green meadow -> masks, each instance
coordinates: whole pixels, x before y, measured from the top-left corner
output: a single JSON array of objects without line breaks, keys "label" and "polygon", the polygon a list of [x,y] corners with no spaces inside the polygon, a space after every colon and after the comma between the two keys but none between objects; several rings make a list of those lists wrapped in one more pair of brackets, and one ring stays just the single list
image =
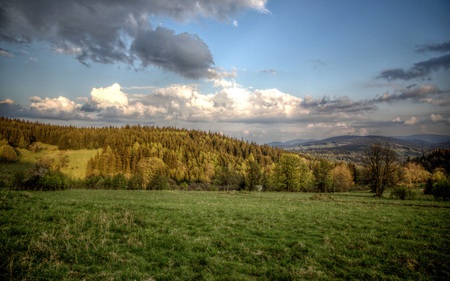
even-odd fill
[{"label": "green meadow", "polygon": [[20,156],[20,161],[12,163],[4,163],[0,164],[0,180],[10,181],[14,174],[21,171],[23,172],[32,167],[41,159],[46,158],[53,159],[57,158],[60,154],[68,156],[68,165],[60,170],[71,179],[83,179],[86,174],[86,164],[90,158],[95,156],[101,149],[90,149],[68,150],[59,150],[57,146],[41,143],[39,143],[39,151],[35,152],[25,149],[17,149]]},{"label": "green meadow", "polygon": [[0,279],[6,280],[258,280],[450,280],[450,203],[434,201],[431,197],[422,196],[415,201],[372,198],[370,193],[311,194],[304,193],[236,192],[129,191],[95,190],[69,190],[54,192],[21,192],[2,189],[0,193]]}]

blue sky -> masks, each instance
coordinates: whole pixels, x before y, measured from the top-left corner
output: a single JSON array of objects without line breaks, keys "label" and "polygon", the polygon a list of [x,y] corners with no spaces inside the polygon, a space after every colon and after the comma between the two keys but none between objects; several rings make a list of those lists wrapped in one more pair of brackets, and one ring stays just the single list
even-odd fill
[{"label": "blue sky", "polygon": [[262,143],[300,138],[324,138],[339,135],[407,135],[421,133],[450,134],[450,1],[275,1],[255,0],[201,1],[141,0],[113,3],[103,0],[32,1],[14,0],[0,3],[0,116],[36,119],[51,123],[90,126],[133,124],[150,124],[216,131],[232,136]]}]

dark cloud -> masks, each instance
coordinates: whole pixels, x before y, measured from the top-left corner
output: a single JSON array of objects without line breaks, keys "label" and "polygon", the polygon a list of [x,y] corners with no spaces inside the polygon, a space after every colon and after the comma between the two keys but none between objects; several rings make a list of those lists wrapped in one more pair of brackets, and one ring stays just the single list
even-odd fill
[{"label": "dark cloud", "polygon": [[428,73],[421,73],[414,69],[406,70],[399,68],[395,69],[390,69],[382,71],[377,77],[377,79],[385,79],[389,81],[398,80],[409,80],[418,78],[422,78],[428,75],[426,74]]},{"label": "dark cloud", "polygon": [[[200,17],[208,17],[227,21],[229,16],[243,9],[250,8],[264,12],[266,0],[255,1],[251,0],[186,0],[181,2],[174,0],[157,0],[151,1],[139,0],[129,1],[107,0],[69,0],[65,1],[55,0],[5,0],[0,3],[0,40],[12,43],[30,43],[34,41],[41,41],[49,43],[56,52],[73,55],[83,64],[88,65],[93,62],[109,64],[118,63],[133,65],[138,58],[144,66],[153,65],[189,78],[206,77],[213,62],[211,53],[205,43],[197,36],[185,33],[175,35],[173,31],[162,29],[152,30],[149,21],[152,16],[166,16],[181,21],[186,21]],[[163,42],[153,40],[169,40]]]},{"label": "dark cloud", "polygon": [[0,102],[0,110],[1,116],[10,117],[22,117],[23,115],[24,109],[19,105],[11,103],[8,103]]},{"label": "dark cloud", "polygon": [[139,58],[144,67],[151,65],[157,66],[165,70],[169,70],[189,78],[196,78],[207,77],[210,67],[213,63],[213,58],[207,45],[197,36],[186,33],[176,34],[171,30],[159,27],[155,30],[147,30],[139,33],[136,37],[131,46],[131,52]]},{"label": "dark cloud", "polygon": [[416,52],[422,53],[431,52],[444,52],[442,53],[450,52],[450,41],[448,42],[446,42],[438,44],[430,44],[418,45],[416,48]]},{"label": "dark cloud", "polygon": [[0,56],[9,57],[14,57],[15,55],[11,52],[8,50],[1,48],[0,49]]},{"label": "dark cloud", "polygon": [[387,93],[380,95],[376,98],[371,101],[376,102],[390,102],[406,100],[410,100],[414,101],[419,102],[426,98],[429,98],[430,96],[443,93],[439,88],[434,85],[424,85],[420,86],[412,85],[406,88],[401,90],[396,93],[392,94]]},{"label": "dark cloud", "polygon": [[385,79],[390,81],[395,80],[400,80],[423,79],[429,79],[430,74],[441,69],[448,70],[450,67],[450,54],[448,54],[443,56],[434,58],[421,62],[416,63],[413,67],[407,70],[399,68],[395,69],[391,69],[382,71],[379,76],[376,77],[379,79]]},{"label": "dark cloud", "polygon": [[278,72],[274,69],[262,69],[257,72],[265,74],[277,75]]},{"label": "dark cloud", "polygon": [[[432,58],[428,60],[422,61],[414,64],[411,68],[407,69],[399,68],[383,70],[376,78],[379,79],[384,79],[389,81],[398,80],[426,79],[430,79],[431,73],[438,71],[442,69],[447,70],[450,68],[450,54],[445,54],[445,55],[437,57]],[[446,53],[450,52],[450,42],[445,42],[440,44],[429,44],[421,45],[417,46],[416,51],[421,53],[432,52],[441,52]]]},{"label": "dark cloud", "polygon": [[373,111],[377,109],[376,105],[375,105],[370,101],[365,100],[359,101],[354,101],[347,97],[339,97],[332,99],[329,97],[324,97],[320,99],[313,99],[310,97],[306,97],[303,101],[301,105],[306,108],[311,108],[320,113],[343,112],[349,113],[360,112]]},{"label": "dark cloud", "polygon": [[87,103],[83,105],[80,109],[81,111],[88,112],[95,112],[99,111],[99,109],[97,105],[95,104],[89,103]]}]

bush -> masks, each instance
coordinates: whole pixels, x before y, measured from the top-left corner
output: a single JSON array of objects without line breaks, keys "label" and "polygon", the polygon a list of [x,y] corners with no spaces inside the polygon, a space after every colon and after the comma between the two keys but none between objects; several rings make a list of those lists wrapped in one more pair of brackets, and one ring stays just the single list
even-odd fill
[{"label": "bush", "polygon": [[145,189],[152,190],[165,190],[169,189],[169,184],[168,179],[164,172],[161,170],[157,170],[151,178],[150,182],[147,184],[147,188]]},{"label": "bush", "polygon": [[2,145],[0,148],[0,162],[9,163],[13,162],[17,162],[19,159],[17,154],[14,148],[9,145]]},{"label": "bush", "polygon": [[0,179],[0,189],[3,188],[10,188],[11,186],[11,182],[5,179]]},{"label": "bush", "polygon": [[413,199],[415,198],[415,194],[412,189],[408,188],[404,186],[400,186],[393,188],[393,189],[391,193],[391,198],[399,199],[403,200],[408,199]]},{"label": "bush", "polygon": [[14,182],[13,184],[16,189],[23,190],[39,190],[46,191],[63,190],[69,188],[69,179],[65,175],[60,172],[56,172],[45,169],[39,166],[37,166],[25,172],[17,172],[14,176]]},{"label": "bush", "polygon": [[40,178],[38,183],[40,191],[41,190],[53,191],[56,190],[63,190],[68,188],[69,186],[67,178],[61,173],[59,172],[49,172],[44,175],[44,176]]},{"label": "bush", "polygon": [[179,189],[182,190],[188,190],[189,186],[186,182],[182,182],[179,186]]},{"label": "bush", "polygon": [[424,192],[424,194],[428,195],[432,195],[433,193],[433,180],[430,178],[428,178],[425,184],[423,192]]},{"label": "bush", "polygon": [[433,185],[433,194],[435,199],[438,200],[443,199],[441,200],[448,201],[450,198],[450,179],[446,178],[448,179],[443,179],[437,182]]}]

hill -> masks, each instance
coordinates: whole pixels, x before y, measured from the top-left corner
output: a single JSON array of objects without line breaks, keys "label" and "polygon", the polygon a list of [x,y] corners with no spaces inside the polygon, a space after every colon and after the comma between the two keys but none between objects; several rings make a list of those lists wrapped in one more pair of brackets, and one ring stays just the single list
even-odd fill
[{"label": "hill", "polygon": [[[129,180],[138,175],[139,180],[149,180],[161,173],[171,182],[178,184],[185,182],[190,183],[211,183],[215,180],[229,181],[233,177],[238,181],[242,180],[248,161],[256,161],[262,169],[269,167],[280,157],[282,151],[267,145],[261,145],[231,138],[218,133],[172,128],[174,127],[133,126],[94,128],[79,128],[71,126],[59,126],[5,118],[1,117],[0,122],[0,141],[13,147],[19,152],[23,150],[21,162],[25,162],[24,155],[32,160],[27,163],[34,162],[44,153],[36,155],[26,152],[37,148],[36,144],[45,144],[45,147],[54,147],[54,151],[49,154],[50,150],[45,152],[52,159],[61,152],[61,157],[66,157],[69,163],[69,167],[64,167],[60,170],[76,178],[83,178],[87,176],[94,176],[107,177],[121,174]],[[140,182],[136,185],[145,185],[147,182]]]},{"label": "hill", "polygon": [[404,140],[415,143],[422,143],[426,145],[434,144],[439,146],[450,142],[450,136],[446,135],[426,134],[415,134],[417,135],[405,136],[396,136],[393,138]]},{"label": "hill", "polygon": [[348,136],[340,136],[319,140],[299,143],[287,142],[285,143],[292,143],[291,145],[279,146],[288,151],[305,153],[314,156],[325,158],[335,161],[343,161],[361,163],[364,153],[373,143],[388,143],[392,148],[396,150],[403,159],[410,157],[418,157],[434,149],[441,148],[450,148],[450,136],[436,135],[418,135],[402,137],[367,136],[356,136],[350,135]]},{"label": "hill", "polygon": [[305,143],[317,141],[318,140],[312,139],[293,139],[295,140],[291,140],[282,142],[272,142],[268,144],[268,145],[281,148],[286,147],[298,145]]}]

